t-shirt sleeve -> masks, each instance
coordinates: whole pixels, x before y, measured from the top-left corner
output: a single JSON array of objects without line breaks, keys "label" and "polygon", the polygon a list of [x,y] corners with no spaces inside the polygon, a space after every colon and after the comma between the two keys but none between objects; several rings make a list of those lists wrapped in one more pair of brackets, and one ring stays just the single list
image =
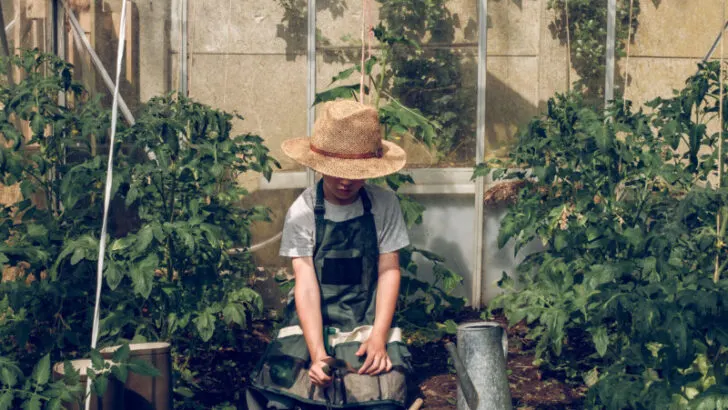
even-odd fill
[{"label": "t-shirt sleeve", "polygon": [[284,224],[279,255],[286,257],[300,257],[313,256],[315,241],[315,220],[313,210],[306,204],[302,194],[291,206],[287,212]]},{"label": "t-shirt sleeve", "polygon": [[386,190],[382,190],[382,227],[378,229],[379,243],[379,253],[390,253],[406,247],[410,244],[410,242],[406,226],[398,199],[394,193]]}]

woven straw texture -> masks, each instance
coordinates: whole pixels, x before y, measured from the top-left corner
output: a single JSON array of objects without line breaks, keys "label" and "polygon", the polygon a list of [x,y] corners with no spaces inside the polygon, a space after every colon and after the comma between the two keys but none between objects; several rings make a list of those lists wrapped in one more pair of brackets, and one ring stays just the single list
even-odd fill
[{"label": "woven straw texture", "polygon": [[[406,163],[406,155],[403,149],[391,142],[382,140],[382,133],[376,109],[351,100],[337,100],[324,104],[314,127],[314,135],[309,138],[298,138],[286,140],[282,145],[283,152],[296,161],[325,175],[349,179],[365,179],[381,177],[399,171]],[[374,156],[381,149],[381,157],[358,159],[349,159],[337,158],[336,154],[344,156],[369,155]],[[311,151],[312,144],[320,152],[327,153],[331,155]]]}]

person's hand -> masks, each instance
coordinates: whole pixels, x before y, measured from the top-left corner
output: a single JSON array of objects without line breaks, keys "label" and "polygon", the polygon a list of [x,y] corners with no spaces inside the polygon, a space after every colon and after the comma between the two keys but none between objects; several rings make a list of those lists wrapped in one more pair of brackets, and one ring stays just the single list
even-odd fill
[{"label": "person's hand", "polygon": [[372,335],[365,341],[361,345],[356,354],[358,357],[365,356],[365,360],[361,368],[359,369],[358,374],[377,375],[383,372],[389,372],[392,367],[392,363],[387,353],[385,340]]},{"label": "person's hand", "polygon": [[326,387],[330,383],[332,379],[324,370],[325,368],[329,368],[329,366],[325,361],[329,356],[325,356],[312,362],[309,371],[309,376],[312,384],[322,387]]}]

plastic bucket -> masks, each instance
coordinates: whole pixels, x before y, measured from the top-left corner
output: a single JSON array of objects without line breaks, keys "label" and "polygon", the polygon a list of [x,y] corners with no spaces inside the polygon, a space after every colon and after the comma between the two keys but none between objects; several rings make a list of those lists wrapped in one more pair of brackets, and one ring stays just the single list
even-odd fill
[{"label": "plastic bucket", "polygon": [[[91,395],[90,409],[94,410],[125,410],[125,406],[122,392],[123,388],[122,384],[112,376],[109,380],[106,390],[101,400],[94,394]],[[93,367],[90,359],[79,359],[70,361],[71,364],[80,375],[80,379],[85,389],[87,378],[86,373],[87,369]],[[58,362],[53,367],[53,376],[54,380],[59,380],[63,378],[65,374],[65,367],[63,362]],[[83,400],[80,405],[77,403],[64,403],[64,408],[68,410],[83,410]]]},{"label": "plastic bucket", "polygon": [[[142,343],[130,344],[130,359],[138,359],[146,361],[156,368],[160,373],[158,377],[144,376],[129,372],[128,377],[123,389],[124,402],[127,408],[137,410],[171,410],[173,405],[172,396],[171,357],[170,344],[165,342],[154,342],[152,343]],[[106,347],[100,351],[104,358],[110,359],[115,351],[121,346]]]}]

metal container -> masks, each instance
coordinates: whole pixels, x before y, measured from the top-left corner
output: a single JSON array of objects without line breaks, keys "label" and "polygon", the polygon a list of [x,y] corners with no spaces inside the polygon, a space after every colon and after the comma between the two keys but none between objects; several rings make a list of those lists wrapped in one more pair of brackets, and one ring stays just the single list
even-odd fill
[{"label": "metal container", "polygon": [[[123,398],[123,386],[118,380],[113,377],[109,377],[109,381],[105,392],[100,400],[95,394],[91,394],[90,410],[122,410],[126,409]],[[79,359],[70,361],[71,364],[80,375],[80,379],[85,390],[87,380],[86,371],[93,366],[90,359]],[[65,372],[65,367],[63,362],[58,362],[53,367],[53,376],[54,380],[59,380],[64,378]],[[84,410],[84,400],[79,403],[64,403],[64,408],[68,410]]]},{"label": "metal container", "polygon": [[[161,373],[158,377],[144,376],[129,372],[123,393],[125,404],[129,409],[138,410],[170,410],[173,406],[172,392],[171,357],[170,344],[165,342],[158,342],[154,343],[144,343],[130,344],[130,359],[140,359],[148,362]],[[100,351],[104,358],[110,359],[115,351],[121,346],[106,347]]]},{"label": "metal container", "polygon": [[[504,330],[497,322],[475,322],[459,325],[457,333],[457,359],[466,370],[464,377],[458,376],[460,380],[457,395],[457,410],[496,410],[511,409],[512,405],[506,369],[507,343],[507,336]],[[477,403],[477,409],[470,409],[463,393],[463,379],[468,377],[477,394],[477,401],[469,400]]]}]

